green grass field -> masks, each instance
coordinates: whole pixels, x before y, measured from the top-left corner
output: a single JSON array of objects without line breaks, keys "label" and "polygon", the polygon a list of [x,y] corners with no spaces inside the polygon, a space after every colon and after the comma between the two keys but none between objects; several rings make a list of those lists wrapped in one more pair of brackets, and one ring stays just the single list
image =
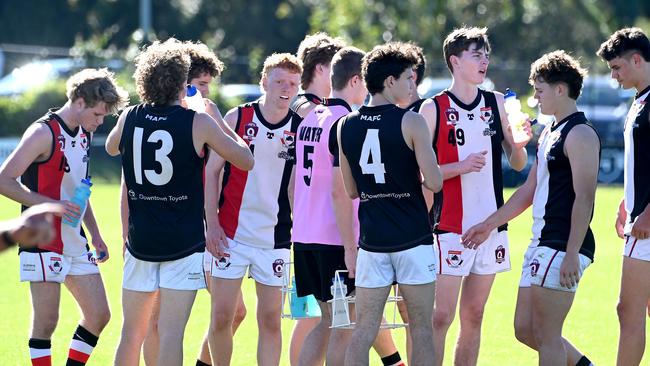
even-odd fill
[{"label": "green grass field", "polygon": [[[597,241],[596,261],[587,271],[582,281],[572,310],[565,325],[565,335],[597,365],[614,365],[618,338],[618,323],[615,309],[619,290],[622,241],[615,236],[613,225],[617,206],[622,194],[622,188],[601,187],[598,191],[595,216],[592,225]],[[479,365],[532,365],[537,363],[536,354],[516,341],[512,325],[516,295],[523,255],[529,241],[531,220],[529,211],[511,223],[509,232],[513,270],[497,277],[486,311]],[[110,365],[118,342],[121,324],[120,296],[122,267],[117,185],[95,185],[92,200],[104,238],[112,252],[112,258],[101,267],[113,315],[111,322],[103,333],[90,361],[90,365]],[[27,344],[31,310],[28,285],[18,282],[18,256],[12,251],[0,254],[0,308],[3,314],[0,325],[0,365],[29,365]],[[233,365],[255,365],[257,335],[254,314],[256,302],[252,280],[243,282],[248,315],[235,337]],[[205,291],[200,291],[186,331],[185,342],[185,365],[194,365],[196,354],[209,321],[209,297]],[[70,338],[80,317],[71,297],[63,290],[59,326],[53,337],[53,363],[61,365],[65,359]],[[282,365],[288,365],[288,351],[293,321],[283,320],[283,342]],[[18,205],[0,197],[0,220],[18,215]],[[458,329],[455,322],[447,338],[445,365],[451,365],[453,349]],[[405,353],[403,329],[393,333],[401,354]],[[378,358],[372,354],[371,365],[380,365]],[[650,356],[646,356],[642,364],[650,364]]]}]

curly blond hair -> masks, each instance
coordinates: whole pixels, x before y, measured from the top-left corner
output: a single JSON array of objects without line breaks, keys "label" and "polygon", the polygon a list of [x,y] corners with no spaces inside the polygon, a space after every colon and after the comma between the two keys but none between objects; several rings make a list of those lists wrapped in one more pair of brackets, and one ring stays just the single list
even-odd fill
[{"label": "curly blond hair", "polygon": [[128,92],[117,85],[115,78],[114,73],[105,68],[100,69],[84,69],[71,76],[66,83],[66,95],[71,102],[79,98],[83,99],[87,107],[92,108],[100,102],[104,102],[109,113],[116,113],[127,105],[129,101]]},{"label": "curly blond hair", "polygon": [[136,58],[136,69],[134,75],[136,86],[136,90],[142,102],[157,106],[161,106],[170,105],[178,99],[179,95],[186,85],[191,62],[190,56],[182,43],[174,38],[171,38],[162,43],[157,41],[145,48]]}]

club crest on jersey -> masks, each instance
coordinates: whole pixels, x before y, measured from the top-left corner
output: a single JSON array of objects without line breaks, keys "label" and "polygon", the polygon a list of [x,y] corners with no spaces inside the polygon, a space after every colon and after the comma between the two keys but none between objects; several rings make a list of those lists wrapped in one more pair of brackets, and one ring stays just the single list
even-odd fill
[{"label": "club crest on jersey", "polygon": [[57,142],[59,146],[59,150],[62,152],[65,151],[66,141],[65,137],[63,135],[59,135],[58,137],[57,135]]},{"label": "club crest on jersey", "polygon": [[454,126],[458,123],[459,119],[459,115],[458,111],[453,108],[448,108],[445,112],[447,123],[447,125],[450,125]]},{"label": "club crest on jersey", "polygon": [[283,276],[284,262],[285,263],[283,259],[276,259],[273,263],[273,271],[275,276],[279,278],[282,278]]},{"label": "club crest on jersey", "polygon": [[540,267],[540,263],[537,259],[533,259],[533,260],[530,265],[530,269],[531,271],[530,273],[532,277],[535,277]]},{"label": "club crest on jersey", "polygon": [[80,140],[80,145],[83,149],[88,150],[89,148],[87,135],[85,133],[81,133],[80,136],[81,142]]},{"label": "club crest on jersey", "polygon": [[295,144],[295,140],[296,134],[297,133],[285,130],[283,133],[283,137],[281,139],[282,145],[283,143],[284,148],[290,149],[294,148]]},{"label": "club crest on jersey", "polygon": [[63,268],[62,261],[60,257],[51,257],[50,260],[48,267],[50,271],[56,274],[61,273],[61,272]]},{"label": "club crest on jersey", "polygon": [[449,250],[448,252],[448,256],[446,259],[447,264],[452,268],[458,268],[464,261],[462,258],[462,251],[453,250]]},{"label": "club crest on jersey", "polygon": [[491,107],[482,107],[481,109],[480,107],[480,112],[481,116],[480,117],[482,121],[488,124],[494,123],[493,122],[494,117],[493,115]]},{"label": "club crest on jersey", "polygon": [[228,253],[224,253],[224,256],[217,258],[214,259],[215,266],[220,270],[224,270],[228,268],[231,264],[230,259],[230,254]]},{"label": "club crest on jersey", "polygon": [[500,264],[504,262],[505,260],[506,252],[505,248],[501,245],[499,245],[495,251],[495,260],[497,264]]},{"label": "club crest on jersey", "polygon": [[258,133],[259,129],[259,128],[256,123],[252,122],[250,122],[245,126],[243,139],[249,142],[250,142],[255,139]]}]

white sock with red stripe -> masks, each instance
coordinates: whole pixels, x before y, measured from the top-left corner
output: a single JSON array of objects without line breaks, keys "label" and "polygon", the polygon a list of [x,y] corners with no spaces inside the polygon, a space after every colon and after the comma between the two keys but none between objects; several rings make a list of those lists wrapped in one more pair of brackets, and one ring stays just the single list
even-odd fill
[{"label": "white sock with red stripe", "polygon": [[29,341],[29,346],[31,362],[32,366],[51,366],[51,341],[49,340],[31,338]]},{"label": "white sock with red stripe", "polygon": [[98,337],[89,332],[89,331],[80,325],[79,325],[72,339],[67,360],[66,366],[81,366],[85,365],[98,341]]}]

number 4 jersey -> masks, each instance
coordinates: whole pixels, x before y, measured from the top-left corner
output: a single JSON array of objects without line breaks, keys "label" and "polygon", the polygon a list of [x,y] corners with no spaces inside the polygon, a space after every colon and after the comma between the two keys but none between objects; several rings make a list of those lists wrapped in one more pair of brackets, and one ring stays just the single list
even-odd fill
[{"label": "number 4 jersey", "polygon": [[[436,128],[433,138],[433,145],[440,166],[447,164],[461,162],[473,153],[488,152],[485,156],[486,163],[480,171],[463,174],[444,180],[442,190],[435,194],[432,219],[437,231],[461,234],[472,226],[482,221],[503,205],[503,189],[501,163],[503,132],[498,107],[494,93],[479,90],[475,99],[470,105],[465,104],[447,90],[433,97],[438,112]],[[505,224],[498,231],[506,230]]]},{"label": "number 4 jersey", "polygon": [[407,145],[402,132],[402,118],[409,111],[390,104],[371,107],[363,107],[344,118],[341,133],[341,148],[349,164],[360,198],[359,212],[360,232],[359,245],[365,250],[373,252],[396,252],[405,250],[421,245],[431,245],[433,241],[430,224],[422,191],[420,170],[413,150]]},{"label": "number 4 jersey", "polygon": [[153,107],[149,105],[139,104],[125,111],[126,115],[120,143],[123,175],[126,183],[129,212],[127,249],[137,259],[154,262],[169,261],[183,258],[191,254],[204,251],[205,245],[203,218],[203,158],[197,155],[193,141],[193,123],[195,112],[179,106]]}]

